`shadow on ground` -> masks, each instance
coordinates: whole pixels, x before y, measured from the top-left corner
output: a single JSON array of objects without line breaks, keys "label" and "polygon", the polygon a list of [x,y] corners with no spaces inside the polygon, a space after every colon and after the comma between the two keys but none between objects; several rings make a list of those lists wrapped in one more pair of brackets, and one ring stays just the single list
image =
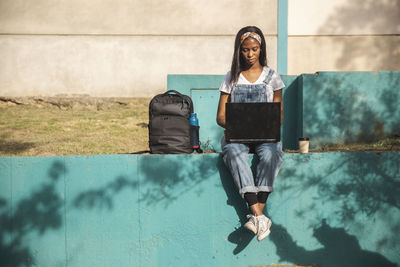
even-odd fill
[{"label": "shadow on ground", "polygon": [[17,154],[25,151],[36,146],[35,143],[29,142],[20,142],[7,140],[3,138],[4,139],[0,139],[0,153],[7,154]]}]

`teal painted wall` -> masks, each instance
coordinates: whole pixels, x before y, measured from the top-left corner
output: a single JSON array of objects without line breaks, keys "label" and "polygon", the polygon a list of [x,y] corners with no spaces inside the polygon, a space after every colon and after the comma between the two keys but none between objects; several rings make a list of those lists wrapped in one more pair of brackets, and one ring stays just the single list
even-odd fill
[{"label": "teal painted wall", "polygon": [[[320,72],[316,74],[303,74],[299,76],[281,76],[286,86],[284,90],[284,124],[282,128],[282,139],[284,149],[298,149],[297,138],[303,136],[311,137],[311,148],[317,148],[325,145],[352,142],[371,142],[400,132],[400,72],[390,71],[380,72]],[[216,123],[216,115],[219,96],[218,89],[223,79],[224,75],[168,75],[168,88],[177,90],[192,97],[200,123],[200,139],[205,148],[221,151],[220,142],[223,131]]]},{"label": "teal painted wall", "polygon": [[[322,266],[395,266],[400,263],[400,241],[398,235],[400,228],[400,153],[388,153],[343,153],[285,154],[283,167],[277,179],[275,189],[268,202],[268,214],[273,220],[272,233],[268,239],[258,243],[253,236],[242,228],[248,209],[236,190],[219,154],[187,155],[120,155],[52,157],[0,157],[0,266],[241,266],[294,263],[315,264]],[[285,116],[282,139],[286,148],[295,147],[297,136],[309,135],[314,146],[332,141],[367,140],[399,131],[399,72],[377,72],[328,73],[315,75],[283,76],[286,87],[284,92]],[[222,130],[214,123],[219,95],[217,89],[224,76],[218,75],[169,75],[167,89],[176,89],[191,96],[200,119],[202,144],[218,150]],[[258,159],[249,159],[253,165]]]},{"label": "teal painted wall", "polygon": [[400,210],[400,153],[387,153],[341,153],[285,154],[283,167],[276,181],[275,190],[268,200],[268,214],[273,222],[271,235],[261,243],[241,227],[248,212],[245,203],[239,196],[219,154],[187,155],[115,155],[93,156],[41,157],[32,158],[18,157],[0,157],[0,266],[244,266],[293,263],[333,267],[342,266],[395,266],[400,263]]},{"label": "teal painted wall", "polygon": [[312,74],[305,74],[301,75],[302,82],[303,108],[302,115],[303,134],[310,137],[315,148],[325,144],[355,142],[371,142],[400,132],[400,72],[388,71],[380,72],[320,72],[316,75]]}]

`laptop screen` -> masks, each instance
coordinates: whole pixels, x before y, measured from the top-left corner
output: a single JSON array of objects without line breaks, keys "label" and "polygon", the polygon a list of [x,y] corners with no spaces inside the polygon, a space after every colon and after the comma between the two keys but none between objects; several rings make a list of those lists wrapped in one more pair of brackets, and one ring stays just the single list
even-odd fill
[{"label": "laptop screen", "polygon": [[280,103],[226,103],[226,141],[229,142],[248,143],[271,142],[276,142],[280,141],[280,118],[281,114],[280,107]]}]

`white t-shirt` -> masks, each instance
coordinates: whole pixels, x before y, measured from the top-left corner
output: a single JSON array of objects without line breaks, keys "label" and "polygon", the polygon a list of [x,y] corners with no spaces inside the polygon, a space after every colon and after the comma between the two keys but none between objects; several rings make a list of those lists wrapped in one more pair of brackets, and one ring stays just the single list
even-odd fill
[{"label": "white t-shirt", "polygon": [[[238,78],[237,84],[245,84],[249,85],[262,84],[268,74],[270,68],[264,66],[261,74],[259,78],[254,83],[250,83],[243,75],[241,72]],[[285,86],[282,80],[279,75],[279,74],[274,71],[273,72],[272,78],[270,82],[267,86],[272,91],[280,90],[281,89],[285,87]],[[226,75],[219,89],[219,91],[229,94],[231,94],[233,88],[233,84],[230,83],[231,74],[230,70]]]}]

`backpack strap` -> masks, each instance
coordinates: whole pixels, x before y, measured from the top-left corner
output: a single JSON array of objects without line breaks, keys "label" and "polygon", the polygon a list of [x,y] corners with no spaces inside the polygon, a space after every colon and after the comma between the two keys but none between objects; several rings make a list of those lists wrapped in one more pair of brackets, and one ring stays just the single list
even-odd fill
[{"label": "backpack strap", "polygon": [[183,95],[177,91],[175,90],[169,90],[167,91],[161,95],[165,95],[173,93],[181,97],[182,98],[184,98],[184,95]]},{"label": "backpack strap", "polygon": [[163,94],[161,95],[167,95],[173,93],[181,97],[183,100],[184,101],[186,100],[188,102],[191,114],[192,113],[194,113],[193,103],[190,97],[186,95],[184,95],[175,90],[169,90]]}]

